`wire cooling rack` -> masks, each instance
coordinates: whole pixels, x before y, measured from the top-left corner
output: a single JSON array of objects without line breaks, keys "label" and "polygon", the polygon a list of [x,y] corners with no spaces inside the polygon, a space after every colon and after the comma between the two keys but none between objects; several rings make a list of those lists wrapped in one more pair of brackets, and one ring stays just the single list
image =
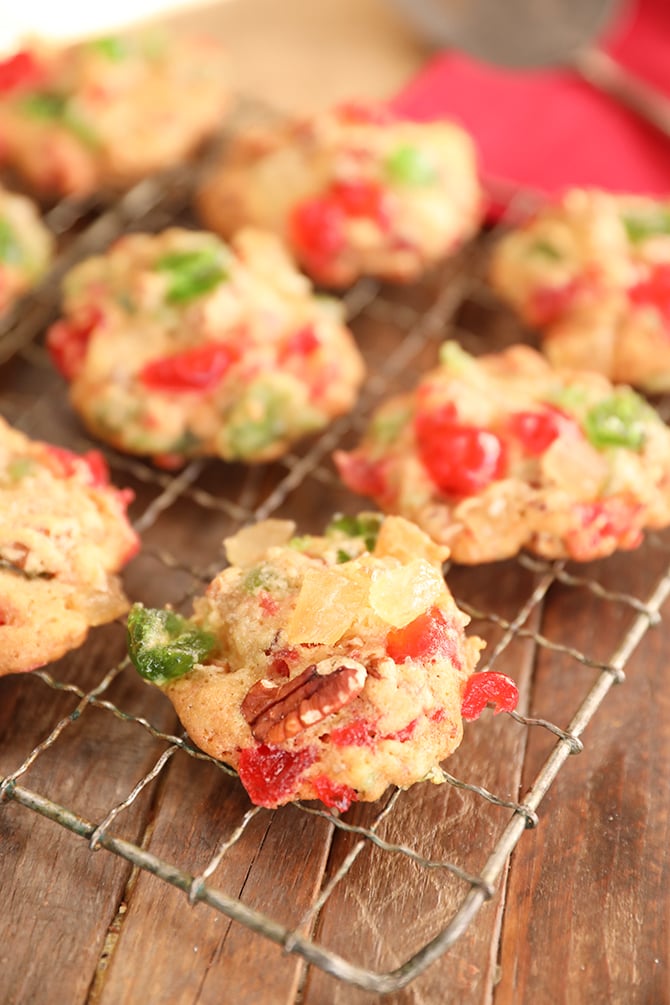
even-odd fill
[{"label": "wire cooling rack", "polygon": [[[488,638],[483,664],[519,677],[522,710],[528,711],[533,672],[582,675],[584,696],[560,723],[518,711],[468,727],[462,747],[448,764],[446,786],[418,785],[408,792],[390,791],[377,805],[354,807],[344,819],[308,803],[273,811],[276,818],[299,813],[324,851],[307,896],[297,897],[293,917],[225,890],[230,857],[253,844],[258,816],[271,812],[250,806],[232,770],[194,748],[176,725],[161,696],[137,679],[125,656],[123,624],[94,630],[83,649],[46,669],[1,681],[4,696],[27,692],[38,704],[53,695],[53,717],[2,748],[1,802],[18,804],[87,840],[92,851],[102,848],[183,891],[190,903],[202,902],[342,981],[382,995],[405,987],[457,941],[485,902],[495,894],[509,856],[526,829],[536,826],[539,805],[566,760],[582,750],[581,734],[613,685],[623,680],[626,663],[670,594],[669,540],[654,533],[636,555],[578,568],[523,556],[492,568],[448,570],[448,579],[459,605],[472,616],[472,630]],[[413,383],[416,373],[435,362],[439,341],[453,336],[474,353],[501,347],[524,337],[493,299],[480,276],[492,233],[416,287],[398,291],[362,281],[345,296],[349,318],[367,360],[370,374],[355,412],[335,422],[328,431],[273,465],[248,469],[213,461],[194,461],[174,476],[107,449],[115,483],[132,486],[137,494],[132,515],[144,547],[125,575],[129,595],[148,604],[172,603],[183,610],[222,565],[221,539],[246,523],[273,515],[297,516],[302,531],[318,531],[335,510],[354,512],[362,504],[339,485],[330,458],[335,447],[353,445],[379,399]],[[79,450],[93,447],[69,411],[62,382],[52,371],[39,338],[46,324],[57,313],[59,277],[75,260],[104,247],[124,229],[154,229],[186,220],[193,175],[190,169],[142,183],[125,197],[90,212],[63,202],[48,217],[64,248],[52,273],[0,330],[0,358],[7,360],[3,412],[24,431]],[[226,809],[203,865],[187,843],[169,859],[151,851],[148,804],[174,783],[172,768],[182,758],[195,772],[214,771]],[[411,875],[416,898],[400,916],[396,905],[370,903],[363,913],[396,911],[394,925],[414,947],[405,959],[392,946],[385,956],[373,931],[345,945],[332,916],[365,891],[365,874],[377,856],[388,858],[399,875]],[[77,755],[65,765],[74,782],[65,792],[39,790],[40,764],[69,754],[67,738],[98,717],[86,763],[95,758],[104,809],[78,805],[78,773],[86,770]],[[619,610],[620,637],[594,638],[588,650],[573,646],[574,610],[597,625],[603,607]],[[119,733],[129,749],[139,748],[135,781],[121,792],[106,782],[115,774],[114,760],[101,738]],[[519,788],[524,751],[535,730],[547,737],[545,761],[526,789]],[[441,821],[429,840],[413,841],[412,814],[431,812]],[[473,777],[470,764],[473,750],[491,748],[491,770]],[[466,812],[475,818],[472,847],[464,847],[458,823]],[[628,580],[619,571],[636,567],[636,593],[612,588]],[[548,603],[556,603],[564,615],[542,621]],[[494,765],[507,756],[516,769],[503,773]],[[196,820],[194,831],[210,826],[204,815]],[[146,829],[136,829],[138,807]]]}]

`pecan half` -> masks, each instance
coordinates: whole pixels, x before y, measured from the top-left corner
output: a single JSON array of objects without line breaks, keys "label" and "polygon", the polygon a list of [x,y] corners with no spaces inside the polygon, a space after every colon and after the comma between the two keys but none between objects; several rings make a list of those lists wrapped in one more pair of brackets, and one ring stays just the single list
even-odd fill
[{"label": "pecan half", "polygon": [[349,659],[333,660],[329,658],[320,664],[312,664],[299,676],[281,685],[267,679],[260,680],[251,688],[243,700],[241,708],[242,714],[250,727],[254,738],[263,743],[278,744],[295,736],[303,730],[314,725],[343,707],[363,690],[367,674],[364,665]]}]

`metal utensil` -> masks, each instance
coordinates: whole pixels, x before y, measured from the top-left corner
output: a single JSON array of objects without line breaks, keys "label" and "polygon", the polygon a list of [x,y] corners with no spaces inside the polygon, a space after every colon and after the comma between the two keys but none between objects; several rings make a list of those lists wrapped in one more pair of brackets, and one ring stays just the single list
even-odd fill
[{"label": "metal utensil", "polygon": [[626,0],[520,0],[390,0],[424,39],[436,48],[452,47],[463,51],[477,59],[500,66],[518,69],[558,66],[572,70],[594,87],[608,94],[652,125],[665,136],[670,136],[670,99],[630,73],[597,46],[606,27],[625,12]]},{"label": "metal utensil", "polygon": [[525,68],[566,64],[579,49],[592,46],[624,4],[622,0],[493,0],[391,0],[425,40],[438,47],[455,47],[478,59],[502,66]]}]

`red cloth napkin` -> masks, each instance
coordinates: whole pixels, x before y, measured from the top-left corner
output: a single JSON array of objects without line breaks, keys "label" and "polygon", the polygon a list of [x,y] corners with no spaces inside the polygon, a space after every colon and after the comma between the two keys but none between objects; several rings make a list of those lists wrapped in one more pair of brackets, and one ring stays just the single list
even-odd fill
[{"label": "red cloth napkin", "polygon": [[[554,194],[570,186],[598,186],[615,191],[670,195],[670,141],[611,98],[592,88],[569,70],[511,71],[481,63],[451,50],[434,58],[392,102],[394,108],[410,117],[424,120],[444,116],[455,119],[471,132],[479,146],[482,175],[499,198],[502,185]],[[666,0],[638,0],[602,42],[602,47],[623,66],[670,97],[670,3]]]}]

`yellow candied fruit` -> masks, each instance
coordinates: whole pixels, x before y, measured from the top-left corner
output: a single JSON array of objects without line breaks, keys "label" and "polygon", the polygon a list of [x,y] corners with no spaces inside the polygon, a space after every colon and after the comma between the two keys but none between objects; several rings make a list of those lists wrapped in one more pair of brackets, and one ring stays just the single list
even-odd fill
[{"label": "yellow candied fruit", "polygon": [[286,544],[294,534],[296,524],[291,520],[269,519],[243,528],[231,537],[224,540],[224,545],[228,561],[232,565],[244,568],[253,565],[263,557],[269,548]]},{"label": "yellow candied fruit", "polygon": [[356,577],[344,574],[336,569],[325,568],[321,569],[308,569],[305,574],[298,598],[287,627],[287,637],[289,644],[319,643],[329,645],[336,643],[346,633],[362,607],[366,605],[369,583],[366,576]]},{"label": "yellow candied fruit", "polygon": [[382,620],[396,628],[404,627],[438,602],[445,592],[445,585],[440,570],[423,558],[417,558],[404,565],[393,568],[376,569],[373,574],[369,592],[369,603],[373,610]]},{"label": "yellow candied fruit", "polygon": [[442,564],[449,556],[449,549],[434,542],[427,534],[414,524],[402,517],[389,515],[384,520],[381,526],[374,551],[376,557],[395,557],[404,563],[416,558],[422,558],[434,564]]}]

